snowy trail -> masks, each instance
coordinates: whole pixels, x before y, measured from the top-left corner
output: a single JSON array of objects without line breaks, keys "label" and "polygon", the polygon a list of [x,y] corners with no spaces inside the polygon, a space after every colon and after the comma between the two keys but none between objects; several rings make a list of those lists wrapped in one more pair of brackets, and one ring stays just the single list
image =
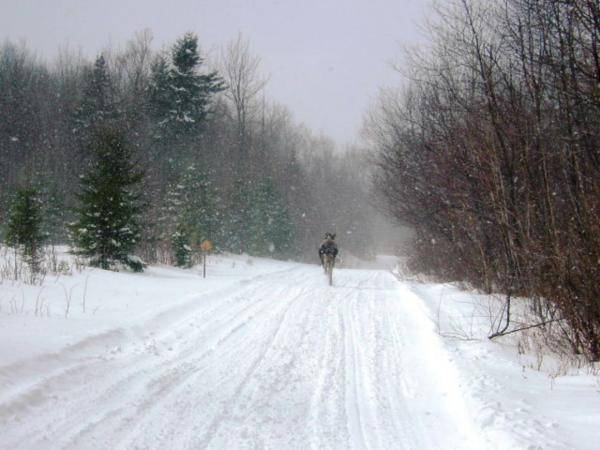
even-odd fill
[{"label": "snowy trail", "polygon": [[21,367],[22,382],[0,388],[0,448],[61,448],[258,448],[447,449],[488,448],[470,419],[459,388],[454,368],[418,298],[384,271],[336,270],[334,288],[328,287],[319,268],[294,264],[288,269],[256,277],[223,290],[199,297],[196,305],[179,311],[169,311],[133,329],[119,330],[109,337],[115,344],[110,350],[99,348],[69,355],[55,355],[59,359],[48,373],[34,374]]}]

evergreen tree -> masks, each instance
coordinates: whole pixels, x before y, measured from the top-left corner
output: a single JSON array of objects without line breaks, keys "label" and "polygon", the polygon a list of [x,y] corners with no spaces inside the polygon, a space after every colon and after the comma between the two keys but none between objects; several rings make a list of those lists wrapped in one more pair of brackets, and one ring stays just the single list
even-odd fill
[{"label": "evergreen tree", "polygon": [[101,127],[106,125],[108,121],[114,119],[117,111],[114,90],[111,82],[107,64],[103,55],[99,55],[95,61],[93,68],[87,70],[85,74],[85,83],[83,95],[79,106],[76,111],[76,125],[75,132],[92,134],[95,126]]},{"label": "evergreen tree", "polygon": [[217,235],[219,216],[217,208],[217,190],[204,172],[200,171],[193,164],[185,170],[182,180],[184,201],[181,213],[182,220],[190,230],[191,244],[198,245],[203,241],[208,239],[214,242],[217,240]]},{"label": "evergreen tree", "polygon": [[68,242],[68,234],[66,212],[64,200],[64,193],[62,196],[56,185],[49,180],[45,180],[40,191],[40,197],[42,200],[43,232],[49,245],[49,250],[48,254],[51,270],[56,273],[58,266],[58,260],[56,250],[56,245]]},{"label": "evergreen tree", "polygon": [[249,238],[250,213],[251,211],[250,207],[252,194],[252,183],[249,181],[244,181],[238,178],[234,183],[227,210],[222,241],[226,249],[235,253],[242,253],[247,250]]},{"label": "evergreen tree", "polygon": [[251,199],[249,219],[249,234],[248,249],[251,253],[264,256],[285,254],[290,251],[293,241],[293,225],[288,211],[271,178],[264,178],[253,191]]},{"label": "evergreen tree", "polygon": [[110,77],[107,63],[103,55],[99,55],[96,60],[93,67],[87,69],[84,73],[84,85],[82,97],[75,111],[74,122],[75,126],[73,130],[77,140],[80,153],[80,163],[87,162],[89,155],[89,148],[94,135],[97,129],[109,126],[116,119],[117,113],[117,109],[114,90]]},{"label": "evergreen tree", "polygon": [[157,119],[157,126],[152,130],[155,139],[160,140],[165,137],[164,133],[168,126],[172,101],[171,96],[169,76],[169,68],[166,59],[160,54],[154,62],[151,68],[151,78],[149,88],[149,107],[151,116]]},{"label": "evergreen tree", "polygon": [[179,223],[175,231],[171,236],[171,248],[172,248],[175,265],[181,267],[189,267],[191,264],[192,249],[189,245],[190,238],[184,225]]},{"label": "evergreen tree", "polygon": [[39,273],[42,259],[43,249],[42,245],[45,239],[45,235],[42,229],[42,204],[39,190],[31,186],[17,188],[9,209],[7,227],[5,237],[7,245],[14,248],[19,251],[33,274]]},{"label": "evergreen tree", "polygon": [[204,122],[209,112],[209,105],[212,94],[223,90],[223,82],[216,72],[200,73],[200,68],[203,62],[199,54],[197,37],[192,33],[187,33],[178,40],[172,48],[170,54],[170,65],[163,57],[159,57],[153,67],[150,94],[151,108],[160,130],[159,136],[166,139],[185,136],[201,131]]},{"label": "evergreen tree", "polygon": [[53,246],[66,243],[68,239],[66,227],[67,221],[64,194],[61,193],[56,186],[52,186],[50,182],[46,182],[40,193],[43,203],[43,226],[44,232],[48,239],[48,243]]},{"label": "evergreen tree", "polygon": [[125,264],[136,271],[141,271],[143,266],[139,259],[132,255],[140,237],[139,215],[143,209],[140,200],[140,193],[135,191],[142,178],[142,173],[136,169],[131,148],[126,142],[122,132],[112,128],[103,128],[95,134],[93,145],[95,160],[89,171],[81,178],[82,190],[78,197],[82,206],[75,210],[79,218],[72,225],[73,239],[78,253],[90,258],[91,264],[108,270],[117,262]]},{"label": "evergreen tree", "polygon": [[191,248],[199,246],[201,242],[205,240],[218,241],[219,215],[217,204],[218,198],[216,189],[205,173],[197,169],[194,165],[190,165],[185,170],[179,182],[172,186],[167,195],[166,219],[170,218],[171,242],[177,265],[188,265],[181,257],[186,252],[191,252]]}]

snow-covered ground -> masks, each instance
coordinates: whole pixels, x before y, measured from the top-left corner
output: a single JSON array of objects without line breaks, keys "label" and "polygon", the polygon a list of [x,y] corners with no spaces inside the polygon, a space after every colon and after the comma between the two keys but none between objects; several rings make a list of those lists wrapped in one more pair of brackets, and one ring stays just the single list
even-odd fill
[{"label": "snow-covered ground", "polygon": [[537,371],[527,355],[519,355],[513,345],[486,341],[484,324],[474,318],[474,296],[447,285],[398,281],[385,267],[392,260],[381,257],[373,270],[336,269],[331,288],[318,266],[245,257],[215,256],[210,259],[207,279],[202,279],[198,270],[151,267],[144,274],[117,273],[87,268],[68,276],[48,276],[41,287],[3,281],[0,287],[0,449],[109,448],[195,449],[200,448],[249,449],[327,448],[386,449],[597,449],[600,442],[600,384],[594,375]]}]

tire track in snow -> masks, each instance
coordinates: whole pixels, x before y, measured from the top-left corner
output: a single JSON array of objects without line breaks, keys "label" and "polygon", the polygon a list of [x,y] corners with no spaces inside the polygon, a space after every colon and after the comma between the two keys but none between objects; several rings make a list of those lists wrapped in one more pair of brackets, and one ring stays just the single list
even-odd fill
[{"label": "tire track in snow", "polygon": [[359,364],[359,346],[365,345],[359,338],[355,329],[356,326],[353,315],[357,307],[357,293],[355,296],[347,299],[347,303],[344,308],[344,316],[345,354],[350,356],[347,361],[346,371],[350,376],[346,383],[346,403],[345,408],[349,431],[352,441],[352,447],[362,450],[367,448],[363,418],[361,417],[367,412],[361,410],[365,408],[361,403],[361,396],[358,389],[365,389],[365,384],[362,379]]},{"label": "tire track in snow", "polygon": [[[152,422],[157,416],[156,412],[162,409],[164,404],[175,398],[203,371],[205,359],[240,330],[240,324],[246,324],[264,311],[270,308],[270,304],[266,301],[261,302],[243,302],[242,309],[235,312],[228,309],[222,320],[216,320],[208,328],[212,329],[213,338],[200,353],[194,344],[186,347],[186,353],[175,354],[161,365],[165,367],[161,374],[150,379],[146,386],[143,398],[137,402],[134,410],[124,417],[121,424],[112,432],[125,433],[126,437],[118,444],[124,448],[129,448],[128,442],[137,442],[139,437],[154,439],[155,444],[160,441],[159,437],[154,435],[159,428],[152,426]],[[205,336],[206,329],[197,329],[188,341],[202,340]],[[253,287],[244,294],[248,295],[264,288],[268,282]],[[204,317],[195,317],[196,321],[204,320]],[[130,418],[135,417],[135,421]]]},{"label": "tire track in snow", "polygon": [[223,403],[215,417],[210,422],[201,433],[199,439],[192,442],[191,448],[208,448],[212,440],[216,435],[220,426],[227,418],[231,414],[230,412],[239,402],[239,398],[242,393],[251,380],[252,376],[258,368],[264,361],[266,355],[276,340],[280,332],[288,314],[294,303],[300,298],[301,293],[287,300],[287,304],[281,313],[279,313],[276,324],[268,335],[268,338],[261,344],[257,355],[254,356],[249,366],[244,372],[238,384],[234,387],[233,391]]},{"label": "tire track in snow", "polygon": [[[223,424],[223,433],[227,434],[237,428],[243,428],[244,440],[219,442],[219,446],[225,446],[229,448],[240,448],[240,446],[256,446],[267,445],[279,448],[293,448],[302,447],[304,442],[309,440],[309,428],[310,404],[306,401],[314,384],[315,374],[318,369],[311,354],[316,344],[313,331],[322,321],[322,315],[314,312],[322,307],[320,299],[312,298],[313,287],[304,285],[300,294],[301,301],[296,301],[287,316],[279,334],[265,355],[261,364],[253,374],[253,384],[247,391],[245,402],[238,402],[232,415],[239,417],[238,422],[228,421]],[[296,430],[292,434],[287,430]]]},{"label": "tire track in snow", "polygon": [[[155,372],[161,373],[158,367],[170,365],[170,360],[164,361],[160,358],[150,357],[143,352],[140,358],[135,358],[131,361],[131,354],[126,352],[127,364],[122,367],[112,367],[114,361],[102,361],[92,364],[87,359],[44,379],[11,403],[0,405],[0,411],[9,411],[8,415],[45,415],[48,419],[40,421],[46,424],[40,429],[27,429],[24,434],[30,438],[34,436],[46,437],[38,442],[42,447],[48,444],[49,428],[55,427],[54,441],[67,434],[69,429],[81,428],[81,417],[87,414],[93,416],[96,410],[106,403],[108,410],[116,395],[147,395],[149,385]],[[256,306],[256,302],[242,303],[242,311],[235,311],[239,304],[235,302],[222,312],[224,317],[230,321],[239,320],[239,316],[248,309]],[[90,393],[86,382],[103,373],[108,373],[107,379],[108,385],[96,384],[95,389],[101,394],[91,403],[88,398]],[[263,281],[259,286],[250,284],[241,287],[241,292],[251,294],[258,289],[268,286],[269,281]],[[56,395],[44,396],[45,392],[62,392],[67,385],[70,390],[69,394]],[[10,443],[10,448],[17,448],[24,444],[21,436]],[[151,379],[139,389],[135,386],[146,378]],[[128,408],[117,407],[112,410],[125,412]],[[57,418],[56,410],[64,412]],[[194,353],[193,345],[189,350],[190,354]],[[88,423],[84,428],[93,429]],[[107,370],[107,366],[111,366],[112,370]],[[121,363],[117,357],[116,364]],[[182,321],[187,322],[189,317]],[[78,399],[84,400],[77,403]],[[99,424],[104,422],[99,420]]]},{"label": "tire track in snow", "polygon": [[[151,331],[142,326],[132,332],[134,342],[123,345],[120,352],[96,351],[95,359],[72,358],[47,377],[12,398],[23,403],[1,403],[0,408],[11,405],[1,426],[9,431],[0,438],[5,448],[303,448],[308,445],[314,448],[468,448],[463,422],[455,418],[453,407],[462,408],[457,392],[436,369],[447,367],[429,359],[447,357],[438,344],[429,320],[397,281],[384,272],[336,269],[335,287],[329,288],[319,268],[295,265],[295,269],[256,277],[247,283],[202,300],[202,304],[187,304],[149,320]],[[36,402],[26,396],[36,397],[36,390],[44,395]],[[19,415],[21,422],[9,419]]]},{"label": "tire track in snow", "polygon": [[[194,363],[194,367],[207,367],[206,358],[218,352],[225,351],[224,345],[237,345],[240,343],[229,344],[230,337],[236,334],[242,327],[236,326],[223,338],[219,340],[215,348],[211,349],[198,358]],[[175,401],[178,407],[177,415],[180,419],[187,416],[186,411],[193,412],[193,404],[186,400],[179,400],[175,395],[168,395],[160,403],[153,406],[154,409],[161,409],[163,404]],[[194,391],[189,389],[193,384],[204,385],[202,380],[206,370],[198,369],[194,371],[186,386],[181,383],[177,383],[180,387],[179,391],[186,391],[186,397],[190,398],[199,403],[204,403],[194,396]],[[151,421],[155,418],[151,415],[147,415],[146,426],[140,431],[133,433],[130,439],[131,442],[136,442],[139,436],[149,439],[155,426]],[[210,393],[204,393],[204,395],[209,396],[219,391],[222,387],[222,383],[215,383],[211,388]],[[174,427],[164,438],[151,440],[157,443],[165,440],[170,443],[168,436],[177,433]],[[242,353],[251,353],[253,345],[250,341],[247,341]],[[272,307],[270,304],[263,309],[263,311]],[[225,358],[230,361],[235,361],[235,358]],[[166,410],[171,412],[172,408],[164,408]],[[262,321],[264,317],[254,319]],[[244,327],[251,326],[247,322]],[[180,438],[174,436],[173,438]]]},{"label": "tire track in snow", "polygon": [[350,436],[343,408],[337,406],[345,404],[345,382],[340,383],[340,378],[345,377],[345,362],[343,324],[343,318],[340,308],[335,304],[341,300],[335,297],[321,302],[328,306],[324,315],[325,320],[321,319],[324,336],[322,340],[323,344],[321,354],[318,358],[319,373],[310,404],[309,425],[313,434],[310,439],[313,448],[322,447],[324,442],[343,441],[348,447],[350,442]]},{"label": "tire track in snow", "polygon": [[[140,440],[148,440],[156,445],[163,440],[169,441],[169,436],[178,434],[177,430],[184,428],[183,424],[156,436],[157,430],[161,428],[160,424],[156,424],[157,414],[152,414],[153,411],[161,411],[161,419],[168,417],[171,410],[177,410],[178,416],[174,418],[173,423],[180,422],[186,415],[183,410],[190,409],[189,401],[183,400],[193,395],[193,391],[189,389],[205,374],[209,366],[206,362],[206,358],[216,353],[225,354],[226,352],[224,347],[232,337],[240,335],[239,331],[246,327],[250,327],[253,321],[263,320],[263,312],[271,310],[272,306],[270,298],[248,303],[251,307],[243,309],[244,314],[249,308],[254,311],[242,319],[240,313],[234,314],[230,313],[209,326],[211,332],[214,336],[205,345],[205,349],[201,355],[196,354],[191,364],[186,361],[192,368],[189,373],[178,374],[178,366],[171,369],[174,379],[169,379],[170,374],[165,375],[166,380],[169,381],[170,389],[162,392],[155,398],[146,399],[138,409],[143,412],[143,417],[138,420],[134,427],[128,426],[130,430],[126,438],[121,444],[125,448],[130,447],[134,444],[138,446]],[[266,288],[270,285],[269,281],[253,287],[252,291],[247,292],[248,295],[258,292],[269,292]],[[270,296],[280,296],[286,288],[282,287],[275,291],[270,292]],[[250,351],[251,342],[247,340],[243,343],[246,351]],[[175,408],[164,406],[174,402]],[[218,382],[214,384],[215,391],[219,388]],[[158,380],[157,385],[161,386],[165,384]],[[205,329],[201,337],[204,337]],[[143,447],[151,444],[142,445]]]}]

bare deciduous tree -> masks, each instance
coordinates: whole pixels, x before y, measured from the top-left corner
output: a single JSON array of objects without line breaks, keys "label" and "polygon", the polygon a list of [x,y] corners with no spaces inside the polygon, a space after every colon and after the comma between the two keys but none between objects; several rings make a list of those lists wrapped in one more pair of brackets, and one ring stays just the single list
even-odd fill
[{"label": "bare deciduous tree", "polygon": [[412,59],[406,91],[396,93],[385,92],[367,124],[367,134],[377,152],[375,186],[385,200],[388,213],[415,228],[413,267],[450,279],[465,280],[487,291],[500,291],[506,293],[505,321],[493,335],[509,331],[510,307],[515,297],[530,297],[530,305],[545,326],[558,315],[570,325],[565,335],[576,352],[583,352],[592,360],[600,360],[600,310],[598,285],[600,252],[600,127],[598,7],[594,1],[520,0],[485,2],[458,0],[441,9],[434,25],[431,47]]},{"label": "bare deciduous tree", "polygon": [[249,122],[259,106],[257,100],[269,80],[260,73],[261,58],[251,52],[249,41],[240,33],[237,38],[226,46],[222,53],[221,61],[222,73],[228,87],[225,93],[234,106],[238,137],[239,152],[243,158],[247,158],[251,147],[249,131]]}]

